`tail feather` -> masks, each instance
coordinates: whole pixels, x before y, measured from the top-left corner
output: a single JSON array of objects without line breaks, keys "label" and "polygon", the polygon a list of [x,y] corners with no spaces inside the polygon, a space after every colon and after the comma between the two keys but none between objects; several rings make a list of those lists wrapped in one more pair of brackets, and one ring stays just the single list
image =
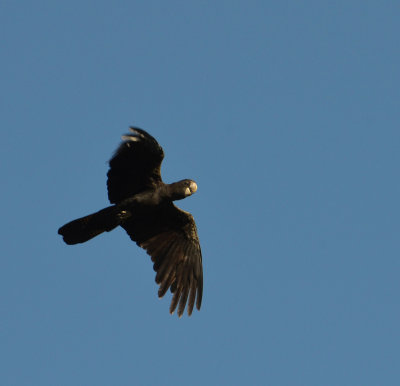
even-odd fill
[{"label": "tail feather", "polygon": [[59,228],[58,233],[63,236],[65,243],[72,244],[83,243],[106,231],[109,232],[122,223],[123,220],[129,216],[129,212],[119,209],[115,206],[111,206],[97,212],[72,221]]}]

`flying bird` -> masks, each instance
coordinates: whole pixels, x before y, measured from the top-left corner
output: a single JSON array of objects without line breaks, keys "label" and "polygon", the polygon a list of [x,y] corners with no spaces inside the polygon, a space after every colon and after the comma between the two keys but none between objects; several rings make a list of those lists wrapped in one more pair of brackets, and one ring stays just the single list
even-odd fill
[{"label": "flying bird", "polygon": [[202,255],[195,222],[191,214],[178,208],[173,202],[188,197],[197,191],[197,184],[192,180],[186,179],[170,184],[163,183],[161,176],[161,164],[164,157],[164,151],[155,138],[140,128],[130,127],[130,133],[122,136],[122,142],[109,162],[109,170],[107,174],[108,199],[112,205],[97,212],[72,221],[61,227],[58,231],[68,245],[83,243],[104,232],[109,232],[118,226],[122,227],[136,244],[145,249],[152,259],[156,273],[155,282],[159,284],[158,297],[163,297],[168,290],[173,294],[169,310],[171,314],[177,309],[178,317],[182,316],[187,303],[187,314],[191,316],[195,303],[197,310],[201,308],[203,286]]}]

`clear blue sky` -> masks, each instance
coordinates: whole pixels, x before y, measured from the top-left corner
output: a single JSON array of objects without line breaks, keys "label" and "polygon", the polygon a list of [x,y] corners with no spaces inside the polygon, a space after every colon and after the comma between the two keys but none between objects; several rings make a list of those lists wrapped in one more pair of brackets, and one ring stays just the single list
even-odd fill
[{"label": "clear blue sky", "polygon": [[[55,1],[5,1],[0,7],[1,55],[1,165],[0,356],[2,385],[238,385],[307,386],[400,385],[400,262],[400,176],[400,80],[399,27],[400,5],[398,1]],[[65,246],[56,230],[67,221],[107,206],[106,183],[107,162],[129,125],[141,126],[156,137],[166,152],[162,173],[167,183],[190,177],[198,183],[198,193],[178,204],[195,215],[203,252],[204,292],[202,311],[180,318],[168,314],[170,296],[159,301],[150,258],[120,229],[78,246]]]}]

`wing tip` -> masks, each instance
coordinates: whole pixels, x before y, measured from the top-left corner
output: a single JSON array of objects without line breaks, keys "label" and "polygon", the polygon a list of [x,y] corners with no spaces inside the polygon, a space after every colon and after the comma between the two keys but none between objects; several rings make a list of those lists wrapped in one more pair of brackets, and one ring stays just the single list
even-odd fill
[{"label": "wing tip", "polygon": [[137,142],[146,137],[147,135],[148,137],[148,133],[144,131],[144,130],[137,127],[131,126],[129,128],[130,133],[122,135],[121,137],[123,141]]},{"label": "wing tip", "polygon": [[127,135],[122,135],[121,138],[123,141],[128,142],[136,142],[140,141],[140,137],[137,137],[130,134],[125,134]]}]

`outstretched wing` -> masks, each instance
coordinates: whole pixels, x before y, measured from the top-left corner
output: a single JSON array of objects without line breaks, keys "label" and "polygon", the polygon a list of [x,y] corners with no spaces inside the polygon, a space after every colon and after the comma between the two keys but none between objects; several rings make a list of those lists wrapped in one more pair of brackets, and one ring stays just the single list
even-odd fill
[{"label": "outstretched wing", "polygon": [[187,312],[190,316],[196,303],[197,310],[200,310],[202,299],[203,284],[202,257],[196,226],[192,215],[178,208],[171,203],[155,207],[142,207],[135,211],[135,215],[122,225],[133,241],[146,250],[154,263],[153,268],[157,272],[155,280],[159,287],[158,296],[163,297],[169,288],[173,294],[170,309],[171,315],[178,306],[178,316],[182,315],[187,304]]},{"label": "outstretched wing", "polygon": [[110,169],[107,174],[108,180],[107,179],[108,196],[111,203],[117,203],[142,191],[154,187],[156,183],[161,181],[161,164],[164,157],[163,149],[153,137],[145,131],[135,127],[130,127],[130,133],[122,137],[123,141],[118,148],[109,162]]}]

